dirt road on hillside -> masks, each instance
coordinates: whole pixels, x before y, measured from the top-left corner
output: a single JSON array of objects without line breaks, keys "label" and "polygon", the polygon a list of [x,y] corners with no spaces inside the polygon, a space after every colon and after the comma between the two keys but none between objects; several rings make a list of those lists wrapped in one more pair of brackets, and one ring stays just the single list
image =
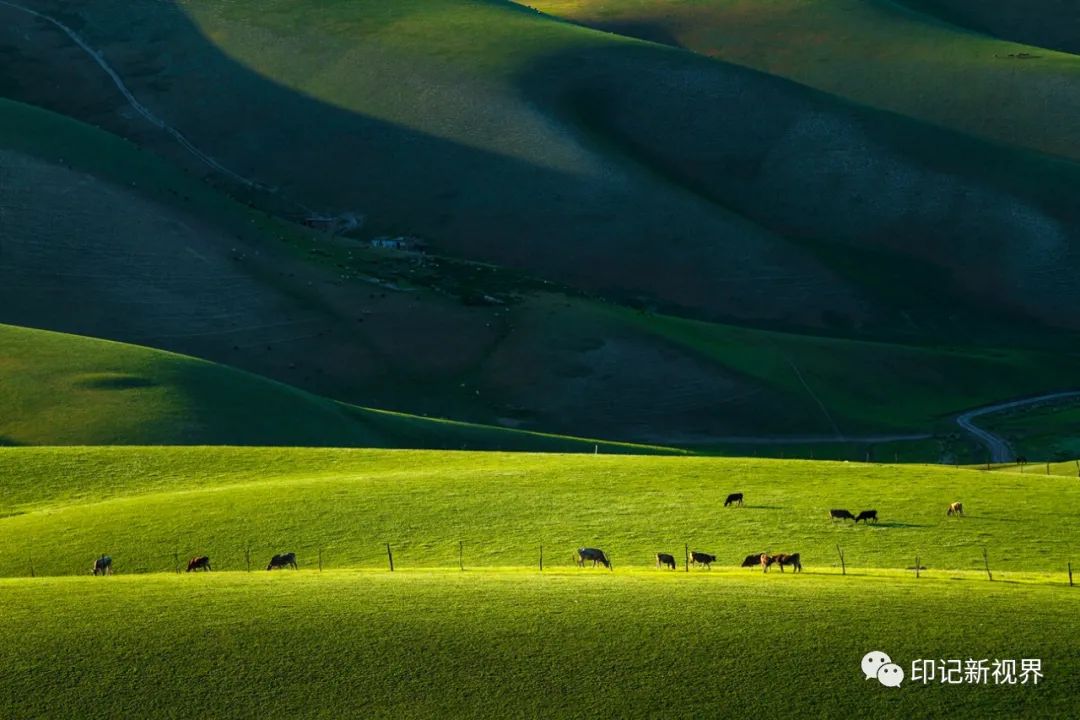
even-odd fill
[{"label": "dirt road on hillside", "polygon": [[1034,397],[1004,402],[971,410],[956,417],[957,424],[968,433],[972,435],[990,451],[990,461],[995,463],[1010,462],[1014,459],[1012,449],[1007,442],[1001,437],[977,426],[973,422],[975,418],[982,416],[1016,408],[1053,402],[1070,398],[1080,397],[1080,391],[1064,391]]}]

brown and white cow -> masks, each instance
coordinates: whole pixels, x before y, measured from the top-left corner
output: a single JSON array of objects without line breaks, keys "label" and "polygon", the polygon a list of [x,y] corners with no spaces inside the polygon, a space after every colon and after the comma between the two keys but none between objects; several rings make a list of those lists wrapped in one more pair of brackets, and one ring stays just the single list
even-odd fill
[{"label": "brown and white cow", "polygon": [[208,556],[197,556],[190,559],[185,572],[191,572],[200,570],[211,571],[210,560]]},{"label": "brown and white cow", "polygon": [[802,572],[800,553],[788,554],[781,553],[773,556],[763,553],[760,557],[760,563],[764,572],[767,572],[769,567],[773,564],[778,564],[782,573],[785,566],[792,566],[794,572]]},{"label": "brown and white cow", "polygon": [[947,511],[947,516],[954,516],[961,517],[964,515],[963,506],[962,502],[957,501],[950,504]]}]

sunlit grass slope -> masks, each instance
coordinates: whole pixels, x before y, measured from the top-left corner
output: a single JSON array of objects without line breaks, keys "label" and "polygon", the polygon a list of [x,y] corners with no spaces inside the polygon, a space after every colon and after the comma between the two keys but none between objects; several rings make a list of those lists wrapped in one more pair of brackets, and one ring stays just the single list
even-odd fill
[{"label": "sunlit grass slope", "polygon": [[[598,444],[606,451],[617,451],[619,445],[431,419],[343,405],[252,374],[188,357],[131,345],[0,324],[0,444],[119,445],[157,444],[366,446],[572,450],[593,451]],[[625,450],[652,452],[644,446],[621,446]]]},{"label": "sunlit grass slope", "polygon": [[[320,549],[325,567],[385,567],[388,541],[400,568],[457,567],[461,545],[465,567],[536,566],[543,544],[546,567],[568,567],[575,547],[594,544],[609,551],[616,569],[651,567],[658,551],[682,556],[684,546],[718,555],[718,565],[734,567],[752,552],[800,552],[808,572],[839,569],[836,545],[844,547],[848,568],[906,568],[919,556],[931,575],[982,568],[984,547],[997,572],[1064,572],[1067,552],[1080,526],[1080,489],[1074,478],[993,473],[939,467],[825,462],[627,456],[245,448],[11,448],[0,451],[6,518],[0,520],[0,575],[46,574],[83,574],[97,553],[111,553],[121,573],[174,569],[175,555],[209,554],[222,569],[243,569],[249,549],[256,568],[274,552],[295,551],[303,568],[317,565]],[[829,520],[831,508],[876,509],[881,522],[867,526]],[[967,518],[946,518],[945,508],[955,500],[964,502]],[[722,507],[729,492],[744,492],[746,507]]]},{"label": "sunlit grass slope", "polygon": [[[369,230],[422,236],[441,252],[505,265],[617,299],[639,298],[695,317],[796,328],[950,337],[986,328],[1041,336],[1041,325],[1076,327],[1061,311],[1076,291],[1067,280],[1075,264],[1075,167],[1036,155],[951,132],[936,122],[915,121],[839,99],[784,78],[618,35],[573,25],[507,2],[425,0],[329,2],[127,3],[106,0],[72,10],[91,45],[104,47],[135,93],[181,127],[206,152],[280,190],[276,199],[366,215]],[[868,74],[848,55],[846,70],[896,94],[918,95],[922,74],[886,83],[895,67]],[[1028,114],[1046,115],[1045,128],[1068,127],[1070,97],[1051,102],[1017,101]],[[173,144],[111,118],[104,120],[187,162]],[[148,34],[157,39],[149,57],[122,51]],[[183,65],[155,61],[158,55],[188,59]],[[970,104],[997,107],[984,97]]]},{"label": "sunlit grass slope", "polygon": [[[1079,158],[1076,124],[1067,120],[1080,112],[1080,57],[973,32],[885,0],[772,0],[709,0],[689,3],[678,0],[631,0],[615,3],[592,0],[540,0],[532,4],[550,13],[597,27],[683,47],[717,58],[776,74],[860,102],[1002,142],[1075,159]],[[1038,45],[1038,32],[1011,32],[1025,23],[995,20],[994,3],[966,0],[916,0],[906,4],[952,19],[968,19],[981,30],[993,25],[1000,35]],[[999,2],[1001,15],[1046,16],[1049,8],[1037,9]],[[948,13],[949,5],[967,7]],[[995,110],[992,105],[1001,101],[1008,104]]]},{"label": "sunlit grass slope", "polygon": [[[5,680],[0,686],[0,710],[11,717],[342,718],[546,717],[559,718],[848,717],[852,712],[876,718],[946,717],[969,718],[1071,717],[1080,671],[1075,645],[1080,595],[1067,587],[889,577],[791,576],[715,572],[691,575],[651,573],[463,573],[456,571],[364,573],[342,572],[1,580],[5,628],[0,644]],[[1038,686],[911,684],[889,689],[860,675],[860,659],[871,650],[884,650],[910,674],[911,661],[921,658],[1041,658],[1044,676]]]}]

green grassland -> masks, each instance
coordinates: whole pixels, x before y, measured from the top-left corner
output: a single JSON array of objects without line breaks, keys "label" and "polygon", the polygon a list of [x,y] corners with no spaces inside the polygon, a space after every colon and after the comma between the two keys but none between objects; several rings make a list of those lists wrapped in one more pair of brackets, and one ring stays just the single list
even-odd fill
[{"label": "green grassland", "polygon": [[[138,144],[18,102],[0,102],[7,263],[0,270],[0,320],[158,347],[232,366],[351,404],[523,429],[742,453],[751,447],[737,438],[793,439],[775,453],[829,456],[795,440],[801,436],[837,436],[836,457],[864,457],[867,447],[846,448],[842,437],[879,433],[952,435],[951,414],[988,402],[1076,386],[1073,335],[1019,320],[1029,309],[970,296],[953,282],[994,284],[1005,276],[964,261],[961,276],[885,251],[815,240],[792,244],[742,218],[755,202],[736,175],[715,176],[741,199],[722,213],[731,235],[702,220],[716,189],[682,182],[706,167],[672,167],[663,148],[627,149],[645,121],[642,108],[690,107],[704,82],[735,80],[763,90],[787,114],[755,147],[763,151],[811,113],[856,113],[894,151],[929,158],[935,149],[908,140],[945,136],[898,129],[884,115],[868,115],[803,88],[692,55],[580,28],[505,4],[417,3],[335,5],[310,19],[304,6],[262,7],[254,20],[245,4],[172,6],[102,2],[61,14],[107,53],[137,94],[226,164],[270,182],[249,147],[223,131],[233,100],[243,99],[245,118],[266,111],[298,145],[280,148],[290,181],[252,203],[292,216],[296,197],[319,208],[365,210],[371,225],[356,240],[328,238],[235,202],[170,165],[161,155],[192,169],[166,141],[81,107],[74,114],[130,136]],[[1039,268],[1011,259],[1006,283],[1030,284],[1019,301],[1058,311],[1071,291],[1067,238],[1039,232]],[[524,252],[505,269],[443,254],[490,257],[485,249],[453,247],[442,229],[409,227],[382,213],[431,219],[460,202],[455,218],[497,206],[529,205],[459,236],[499,238],[499,252]],[[1009,153],[1009,162],[967,168],[1052,209],[1071,192],[1070,168]],[[412,91],[380,94],[371,74],[407,72],[474,99],[429,112]],[[637,188],[605,212],[599,199],[583,218],[543,204],[558,195],[592,197],[596,187],[568,189],[568,176],[615,188],[605,167]],[[554,260],[551,242],[582,248],[572,235],[581,231],[593,242],[619,244],[615,262],[599,247],[566,262],[591,279],[604,277],[611,293],[589,294],[590,286],[531,263]],[[191,64],[154,70],[119,49],[133,26]],[[262,38],[323,22],[334,28],[319,51],[266,53]],[[427,257],[373,251],[361,241],[386,229],[421,233],[438,251]],[[915,441],[892,456],[928,460],[977,457],[962,439]],[[579,102],[594,82],[611,89],[614,104],[629,103],[619,118],[601,118]],[[106,423],[82,436],[137,442],[187,442],[183,433],[124,435]],[[55,413],[23,442],[66,443],[77,440]],[[425,182],[405,201],[379,196],[422,165]],[[626,212],[662,203],[665,229],[654,234]],[[342,143],[329,170],[306,151],[331,135]],[[44,31],[15,17],[6,53]],[[477,107],[490,107],[490,122],[522,131],[492,134],[468,119]],[[562,71],[560,63],[582,48],[581,64],[595,63],[596,78]],[[533,212],[528,231],[544,228],[542,253],[511,225]],[[561,142],[577,160],[548,174],[536,168],[562,162],[550,149]],[[687,95],[644,97],[623,82],[640,69],[642,88]],[[958,156],[998,157],[992,147],[959,141]],[[244,430],[202,434],[200,442],[247,442]],[[336,160],[355,150],[380,181]],[[709,271],[693,249],[699,241],[720,254]],[[702,304],[723,303],[716,322],[694,320]],[[419,439],[346,444],[433,446],[421,431]],[[673,69],[691,74],[684,84],[663,83],[657,74]],[[416,151],[382,158],[367,143]],[[80,51],[71,51],[65,77],[79,77]],[[496,190],[517,193],[513,202],[487,201],[499,176]],[[666,285],[661,294],[609,270]],[[174,98],[208,94],[215,102],[173,104]],[[665,241],[674,220],[695,228]],[[1054,427],[1037,423],[1023,433],[1053,436]],[[1037,246],[1009,233],[1021,255]],[[319,185],[311,196],[302,174],[312,171]],[[445,172],[427,172],[432,157],[446,161]],[[757,162],[726,154],[733,169]],[[437,177],[450,194],[430,198]],[[623,242],[641,231],[644,241],[633,250]],[[202,73],[211,73],[221,84],[197,85]],[[89,80],[79,89],[109,94]],[[987,237],[965,225],[964,238]],[[968,247],[981,259],[989,246]],[[779,254],[756,254],[767,244]]]},{"label": "green grassland", "polygon": [[[851,100],[1008,144],[1079,160],[1075,124],[1066,120],[1080,112],[1078,85],[1080,57],[991,37],[945,24],[934,16],[911,12],[898,3],[881,0],[785,0],[766,2],[751,0],[707,0],[695,3],[676,0],[632,0],[616,3],[593,0],[539,0],[538,9],[593,26],[683,47],[709,56],[789,78]],[[934,12],[946,6],[967,5],[967,15],[994,16],[994,5],[1033,24],[1047,23],[1047,10],[1006,3],[973,2],[969,0],[929,0],[905,4]],[[1004,98],[1009,98],[1005,113],[990,109]],[[1009,37],[1004,23],[998,22],[999,33]],[[1029,32],[1018,34],[1037,46]]]},{"label": "green grassland", "polygon": [[[334,718],[545,717],[692,718],[756,714],[763,717],[842,717],[853,710],[882,719],[939,716],[961,718],[1070,717],[1080,670],[1073,642],[1080,596],[1066,587],[879,576],[851,577],[721,572],[664,576],[659,573],[488,573],[448,571],[379,573],[301,573],[0,580],[5,626],[0,645],[6,678],[0,689],[0,706],[14,717]],[[905,685],[887,689],[859,674],[859,660],[869,650],[884,650],[908,672],[916,658],[1041,658],[1044,676],[1038,686]]]},{"label": "green grassland", "polygon": [[[19,103],[2,102],[3,142],[15,154],[5,166],[5,187],[36,188],[8,206],[3,319],[148,344],[216,360],[353,404],[553,432],[744,451],[731,437],[950,432],[948,416],[971,406],[1075,385],[1075,352],[916,346],[764,331],[629,309],[503,269],[439,257],[419,258],[337,242],[240,206],[132,145],[88,126]],[[21,334],[19,366],[37,370],[15,376],[6,392],[20,395],[21,416],[5,419],[7,442],[44,444],[193,442],[445,446],[424,432],[379,434],[368,417],[366,432],[328,428],[342,422],[340,409],[302,435],[287,415],[264,414],[250,422],[228,423],[243,411],[211,412],[204,400],[229,395],[201,392],[202,414],[210,425],[150,422],[138,413],[108,415],[109,402],[129,405],[138,394],[127,388],[80,389],[102,412],[71,424],[57,410],[63,396],[46,378],[126,371],[63,348],[55,337],[32,349],[33,335]],[[935,444],[901,456],[934,461],[943,455]],[[863,457],[865,449],[850,453],[797,449],[804,456]],[[474,296],[495,296],[500,306],[468,305]],[[464,439],[451,447],[509,447]],[[72,224],[33,221],[71,213]],[[230,306],[215,314],[199,311],[202,304]],[[138,401],[150,408],[160,387]],[[797,452],[795,441],[774,454]],[[1030,432],[1054,434],[1051,425]]]},{"label": "green grassland", "polygon": [[[16,717],[110,717],[149,714],[160,717],[691,717],[755,713],[770,717],[836,717],[856,706],[876,717],[1067,717],[1078,689],[1074,642],[1080,598],[1067,584],[1064,565],[1079,523],[1076,478],[933,467],[696,458],[220,447],[216,448],[0,448],[3,637],[0,709]],[[857,672],[863,653],[884,649],[909,672],[915,658],[1041,658],[1045,676],[1038,686],[877,685]],[[760,550],[802,552],[802,575],[737,568],[743,555]],[[827,520],[832,506],[877,507],[881,523],[857,528]],[[615,571],[573,568],[569,555],[581,543],[605,547]],[[216,572],[175,576],[173,555],[210,554]],[[681,568],[682,543],[720,556],[712,571]],[[261,572],[269,553],[297,551],[300,572]],[[87,578],[89,563],[100,551],[113,554],[117,576]],[[651,567],[658,549],[680,557],[678,573]],[[724,495],[735,488],[747,494],[745,508],[721,508]],[[965,501],[968,517],[948,520],[943,506],[956,498]],[[985,580],[982,548],[988,548],[995,582]],[[387,572],[384,542],[391,542],[397,571]],[[926,569],[918,579],[908,570],[918,553]],[[845,549],[848,575],[841,575],[836,544]],[[535,566],[544,543],[544,572]]]},{"label": "green grassland", "polygon": [[[839,570],[836,544],[845,548],[847,568],[908,568],[918,554],[931,575],[982,569],[984,546],[998,572],[1064,571],[1067,551],[1078,523],[1080,488],[1072,477],[981,472],[932,466],[707,458],[669,458],[407,451],[228,448],[8,448],[0,452],[6,499],[0,533],[6,551],[0,562],[0,575],[27,575],[31,560],[38,575],[82,574],[98,552],[110,552],[121,572],[172,571],[176,559],[206,552],[224,569],[244,569],[248,549],[256,566],[275,551],[296,550],[303,568],[315,565],[320,551],[326,568],[385,568],[385,542],[390,542],[401,568],[457,567],[460,541],[467,568],[533,566],[543,543],[546,568],[570,567],[572,550],[583,544],[598,544],[611,554],[616,569],[651,567],[656,551],[682,553],[684,543],[718,555],[720,566],[736,566],[751,552],[800,552],[808,571]],[[829,521],[830,508],[878,509],[880,524],[867,526]],[[727,493],[745,492],[746,508],[722,508]],[[961,520],[945,517],[946,506],[962,500],[969,516]]]},{"label": "green grassland", "polygon": [[1080,53],[1080,17],[1070,3],[1057,0],[1030,0],[1021,5],[1004,0],[903,0],[903,4],[937,16],[959,25],[1000,37],[1011,39],[1046,48],[1055,48],[1073,53]]},{"label": "green grassland", "polygon": [[1070,458],[1068,474],[1075,474],[1076,466],[1071,463],[1071,459],[1080,456],[1080,408],[1075,401],[1054,406],[1032,409],[1021,413],[993,415],[987,417],[982,424],[991,431],[1006,438],[1017,448],[1019,453],[1034,461],[1040,459],[1061,461]]},{"label": "green grassland", "polygon": [[[916,336],[942,338],[961,330],[996,341],[1012,332],[1047,339],[1043,325],[1074,325],[1056,309],[1070,304],[1077,168],[852,104],[788,81],[696,55],[565,23],[510,4],[441,0],[420,2],[249,3],[96,3],[62,11],[131,83],[132,90],[221,162],[278,189],[277,196],[253,201],[281,212],[288,204],[365,213],[371,231],[422,235],[443,253],[494,262],[617,299],[639,296],[699,318],[818,330],[833,321],[855,333],[898,334],[914,322]],[[17,89],[17,96],[105,126],[190,165],[175,143],[82,93],[109,94],[99,81],[74,95],[47,83]],[[56,38],[23,18],[9,44],[15,57],[41,75],[62,57],[69,75],[101,75],[76,55],[42,52]],[[907,270],[888,284],[881,278],[903,263]],[[855,248],[863,271],[843,260]],[[1050,118],[1045,127],[1069,127]]]},{"label": "green grassland", "polygon": [[556,436],[426,418],[347,405],[321,398],[282,384],[224,366],[166,352],[78,336],[0,325],[0,405],[5,410],[0,418],[0,444],[122,445],[145,444],[203,444],[421,447],[581,451],[605,451],[666,452],[662,449]]}]

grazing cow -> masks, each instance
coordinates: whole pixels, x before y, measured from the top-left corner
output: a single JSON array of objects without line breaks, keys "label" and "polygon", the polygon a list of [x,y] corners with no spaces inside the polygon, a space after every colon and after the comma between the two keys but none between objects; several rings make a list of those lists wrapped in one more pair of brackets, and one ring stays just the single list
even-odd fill
[{"label": "grazing cow", "polygon": [[92,570],[92,574],[95,576],[102,575],[109,575],[113,574],[112,557],[107,555],[103,554],[99,558],[95,560]]},{"label": "grazing cow", "polygon": [[778,564],[782,573],[785,566],[792,566],[795,572],[802,572],[800,553],[788,554],[781,553],[773,556],[763,553],[760,557],[759,561],[764,572],[767,572],[769,567],[773,564]]},{"label": "grazing cow", "polygon": [[855,519],[856,524],[860,521],[868,522],[872,520],[876,523],[878,522],[878,518],[876,509],[874,510],[862,510]]},{"label": "grazing cow", "polygon": [[198,556],[190,559],[190,560],[187,566],[186,572],[191,572],[199,570],[211,571],[210,560],[208,556]]},{"label": "grazing cow", "polygon": [[755,567],[759,565],[761,556],[765,553],[755,553],[746,556],[742,562],[741,567]]},{"label": "grazing cow", "polygon": [[963,506],[962,502],[954,502],[949,505],[947,512],[947,516],[954,516],[961,517],[964,515]]},{"label": "grazing cow", "polygon": [[656,558],[658,568],[664,566],[674,570],[676,569],[676,562],[673,555],[665,553],[657,553]]},{"label": "grazing cow", "polygon": [[294,552],[287,553],[274,555],[267,567],[268,571],[275,569],[290,567],[293,569],[298,569],[298,565],[296,560],[296,556]]},{"label": "grazing cow", "polygon": [[843,509],[830,509],[830,517],[833,521],[837,519],[844,520],[849,519],[854,520],[855,516],[847,510]]},{"label": "grazing cow", "polygon": [[707,569],[711,569],[711,563],[716,561],[716,557],[717,556],[701,552],[691,551],[690,560],[691,565],[702,565]]},{"label": "grazing cow", "polygon": [[729,505],[736,504],[743,507],[744,501],[744,497],[743,493],[739,492],[740,493],[732,493],[728,495],[724,503],[724,507],[728,507]]},{"label": "grazing cow", "polygon": [[774,561],[779,564],[782,573],[785,566],[792,566],[794,572],[802,572],[802,567],[799,553],[794,553],[792,554],[780,554],[774,557]]},{"label": "grazing cow", "polygon": [[612,564],[606,555],[602,550],[594,548],[579,548],[577,552],[577,563],[579,567],[583,567],[586,561],[592,561],[592,567],[596,567],[598,562],[610,570],[613,570]]}]

